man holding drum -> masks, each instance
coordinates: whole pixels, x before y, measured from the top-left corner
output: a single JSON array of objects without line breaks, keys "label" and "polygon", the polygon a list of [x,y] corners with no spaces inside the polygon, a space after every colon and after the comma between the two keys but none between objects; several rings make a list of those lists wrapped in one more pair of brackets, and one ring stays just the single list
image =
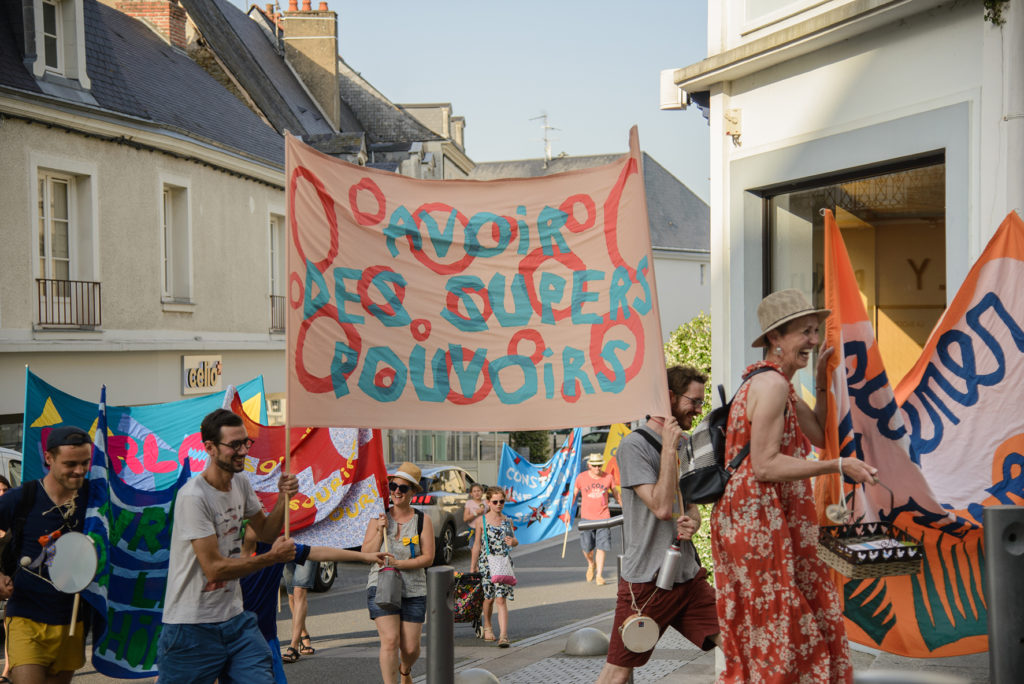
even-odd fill
[{"label": "man holding drum", "polygon": [[[220,408],[203,418],[200,434],[209,459],[204,471],[183,486],[176,497],[162,630],[158,645],[159,681],[163,684],[204,682],[274,684],[271,651],[258,628],[255,614],[244,611],[239,579],[262,568],[294,559],[295,541],[279,536],[288,499],[299,490],[296,476],[283,473],[278,481],[279,495],[272,511],[266,515],[247,477],[233,477],[244,470],[246,456],[252,443],[239,416]],[[255,556],[241,555],[246,518],[260,541],[273,544],[269,552]]]},{"label": "man holding drum", "polygon": [[[684,435],[703,405],[706,376],[691,367],[675,366],[667,370],[671,417],[649,417],[646,424],[623,438],[617,452],[626,543],[619,582],[615,615],[606,663],[598,679],[599,684],[620,684],[627,681],[634,668],[646,664],[660,635],[671,626],[703,650],[709,650],[720,642],[715,594],[691,544],[681,544],[681,556],[671,579],[657,577],[666,552],[677,538],[687,542],[700,526],[700,512],[692,503],[683,511],[678,510],[679,451]],[[672,586],[667,591],[660,585]]]},{"label": "man holding drum", "polygon": [[87,432],[75,426],[61,426],[49,430],[44,457],[47,473],[41,480],[30,481],[0,497],[0,529],[11,530],[10,549],[5,550],[5,566],[14,564],[14,592],[7,606],[8,659],[11,678],[15,684],[65,684],[71,681],[74,672],[85,663],[84,640],[84,621],[81,614],[71,635],[71,620],[74,609],[74,595],[59,591],[45,577],[43,547],[45,542],[57,540],[57,533],[82,532],[88,500],[87,475],[91,464],[92,440]]}]

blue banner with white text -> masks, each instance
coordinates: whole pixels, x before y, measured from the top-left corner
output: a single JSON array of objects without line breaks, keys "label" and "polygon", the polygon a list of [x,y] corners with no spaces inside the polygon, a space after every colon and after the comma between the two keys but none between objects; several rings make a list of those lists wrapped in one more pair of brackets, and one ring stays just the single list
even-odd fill
[{"label": "blue banner with white text", "polygon": [[533,464],[505,444],[503,448],[498,475],[498,484],[505,492],[507,501],[503,513],[511,519],[516,528],[516,536],[521,544],[528,544],[564,534],[571,527],[573,515],[572,506],[574,481],[580,470],[581,430],[576,427],[563,446],[546,463]]}]

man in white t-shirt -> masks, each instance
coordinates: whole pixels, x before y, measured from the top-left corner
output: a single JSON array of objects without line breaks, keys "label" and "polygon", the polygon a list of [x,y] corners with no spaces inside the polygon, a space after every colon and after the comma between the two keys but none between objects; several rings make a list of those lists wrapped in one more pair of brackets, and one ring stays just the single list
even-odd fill
[{"label": "man in white t-shirt", "polygon": [[[269,565],[290,561],[295,555],[294,541],[280,536],[286,503],[299,490],[296,476],[282,473],[277,502],[269,515],[265,514],[247,476],[233,477],[244,470],[246,456],[253,440],[249,439],[241,417],[220,408],[203,418],[200,434],[209,459],[203,472],[180,488],[174,505],[172,537],[161,634],[158,643],[159,682],[166,684],[217,680],[222,684],[244,681],[248,684],[273,684],[272,656],[253,613],[244,611],[238,579]],[[246,520],[261,541],[274,544],[269,552],[252,557],[241,557]]]}]

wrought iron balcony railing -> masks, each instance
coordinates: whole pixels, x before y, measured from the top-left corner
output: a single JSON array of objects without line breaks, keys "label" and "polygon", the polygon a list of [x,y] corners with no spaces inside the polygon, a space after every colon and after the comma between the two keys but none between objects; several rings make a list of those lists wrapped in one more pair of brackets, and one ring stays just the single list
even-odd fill
[{"label": "wrought iron balcony railing", "polygon": [[270,332],[281,333],[285,331],[285,327],[286,305],[284,296],[276,295],[270,295],[270,307],[271,319]]},{"label": "wrought iron balcony railing", "polygon": [[42,326],[97,327],[101,325],[101,286],[98,282],[50,279],[37,279],[38,323]]}]

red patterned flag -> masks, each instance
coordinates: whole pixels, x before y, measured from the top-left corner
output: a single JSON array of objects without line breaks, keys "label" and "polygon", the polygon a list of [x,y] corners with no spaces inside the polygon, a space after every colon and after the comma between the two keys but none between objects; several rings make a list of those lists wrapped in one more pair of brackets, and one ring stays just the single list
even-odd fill
[{"label": "red patterned flag", "polygon": [[[305,543],[345,548],[360,545],[369,520],[383,512],[386,504],[387,475],[383,457],[380,430],[348,428],[306,428],[292,427],[291,432],[291,455],[290,470],[299,478],[299,492],[291,501],[290,526],[296,540]],[[249,436],[255,440],[246,463],[246,471],[265,508],[271,509],[277,498],[277,486],[283,464],[285,449],[285,426],[263,426],[245,415],[236,396],[232,403],[232,410],[242,416]]]}]

